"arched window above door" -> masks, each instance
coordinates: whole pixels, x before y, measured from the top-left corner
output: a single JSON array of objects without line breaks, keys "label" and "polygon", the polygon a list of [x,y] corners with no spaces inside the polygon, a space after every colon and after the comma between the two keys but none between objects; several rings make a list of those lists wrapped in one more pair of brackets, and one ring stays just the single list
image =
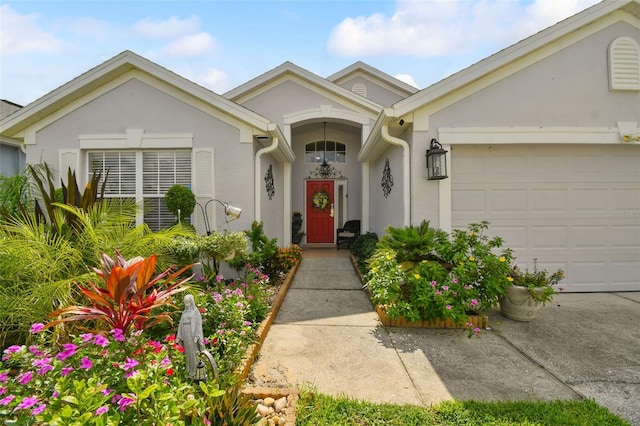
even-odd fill
[{"label": "arched window above door", "polygon": [[305,145],[305,163],[310,164],[321,164],[326,160],[327,163],[346,163],[346,145],[342,143],[331,141],[318,141],[314,142],[311,142]]}]

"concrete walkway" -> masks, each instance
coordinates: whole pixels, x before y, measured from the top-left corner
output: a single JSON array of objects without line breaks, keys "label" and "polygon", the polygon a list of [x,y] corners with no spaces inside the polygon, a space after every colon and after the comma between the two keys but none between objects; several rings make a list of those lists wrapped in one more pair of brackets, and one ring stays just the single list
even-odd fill
[{"label": "concrete walkway", "polygon": [[490,312],[490,330],[483,331],[480,338],[467,339],[466,333],[457,330],[388,328],[382,326],[354,270],[347,250],[314,249],[304,251],[301,264],[249,377],[255,386],[276,387],[300,387],[309,383],[322,393],[347,396],[374,402],[427,405],[453,398],[459,400],[545,400],[591,398],[636,426],[640,424],[640,293],[562,294],[544,308],[536,321],[526,323],[508,320],[495,311]]}]

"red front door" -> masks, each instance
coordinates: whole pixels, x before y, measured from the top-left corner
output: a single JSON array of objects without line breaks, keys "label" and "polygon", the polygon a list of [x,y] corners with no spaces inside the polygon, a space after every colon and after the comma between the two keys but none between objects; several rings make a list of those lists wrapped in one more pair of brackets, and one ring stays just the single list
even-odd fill
[{"label": "red front door", "polygon": [[332,180],[320,181],[307,181],[306,188],[306,205],[307,243],[333,243],[335,230],[333,213],[334,199],[334,183]]}]

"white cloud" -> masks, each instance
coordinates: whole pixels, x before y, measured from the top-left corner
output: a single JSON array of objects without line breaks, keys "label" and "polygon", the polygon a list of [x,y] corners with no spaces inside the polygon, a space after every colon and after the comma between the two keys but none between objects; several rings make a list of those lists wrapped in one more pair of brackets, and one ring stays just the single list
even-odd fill
[{"label": "white cloud", "polygon": [[419,86],[415,81],[411,75],[407,74],[400,74],[393,76],[397,79],[416,88],[419,88]]},{"label": "white cloud", "polygon": [[32,14],[22,15],[14,11],[10,6],[5,4],[0,6],[0,52],[2,56],[26,53],[56,53],[61,51],[63,46],[63,41],[54,35],[47,32],[40,27],[39,21],[41,17],[39,14]]},{"label": "white cloud", "polygon": [[422,1],[418,0],[397,0],[395,13],[391,16],[378,13],[370,15],[346,18],[334,28],[327,43],[328,51],[336,55],[361,57],[366,56],[401,55],[420,57],[446,56],[467,53],[482,48],[497,49],[505,47],[572,15],[599,1],[595,0],[536,0],[528,6],[509,0],[481,0],[477,1],[451,0]]},{"label": "white cloud", "polygon": [[153,20],[149,18],[145,18],[133,24],[130,29],[131,34],[135,36],[154,38],[170,38],[179,37],[188,34],[192,34],[198,31],[200,27],[200,19],[193,15],[185,19],[175,16],[173,16],[166,20]]},{"label": "white cloud", "polygon": [[205,32],[200,32],[195,34],[187,35],[170,43],[162,49],[162,52],[167,55],[174,57],[197,57],[213,53],[216,48],[216,43],[212,36]]},{"label": "white cloud", "polygon": [[197,82],[219,94],[224,93],[231,89],[231,85],[229,77],[226,73],[220,70],[212,68],[209,68],[204,75],[198,78],[196,82]]}]

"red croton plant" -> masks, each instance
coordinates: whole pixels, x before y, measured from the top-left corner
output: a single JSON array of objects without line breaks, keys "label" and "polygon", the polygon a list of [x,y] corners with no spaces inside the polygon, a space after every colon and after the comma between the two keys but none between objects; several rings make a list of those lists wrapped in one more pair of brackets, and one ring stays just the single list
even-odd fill
[{"label": "red croton plant", "polygon": [[90,281],[87,286],[78,285],[79,290],[88,298],[92,306],[69,306],[50,313],[50,317],[63,317],[47,324],[47,328],[65,322],[85,320],[98,320],[104,322],[112,329],[120,329],[126,334],[132,326],[137,330],[143,330],[163,321],[173,322],[168,314],[161,313],[152,315],[151,311],[168,303],[171,296],[184,291],[188,288],[186,284],[193,276],[177,280],[191,265],[186,266],[174,272],[169,269],[155,276],[156,260],[155,254],[147,258],[137,257],[126,261],[116,250],[115,260],[102,252],[101,259],[102,269],[93,268],[105,283],[104,288]]}]

